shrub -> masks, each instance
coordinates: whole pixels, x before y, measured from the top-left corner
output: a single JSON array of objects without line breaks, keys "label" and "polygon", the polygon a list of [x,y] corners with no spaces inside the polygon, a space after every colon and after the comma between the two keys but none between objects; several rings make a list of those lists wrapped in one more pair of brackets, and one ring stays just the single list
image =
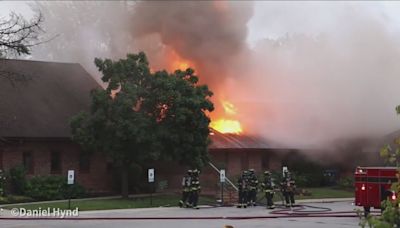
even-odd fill
[{"label": "shrub", "polygon": [[36,176],[29,180],[27,186],[26,195],[38,200],[52,200],[65,199],[70,197],[75,198],[83,197],[85,194],[85,190],[81,185],[77,184],[71,185],[67,185],[66,177],[58,176]]},{"label": "shrub", "polygon": [[66,179],[64,179],[63,191],[63,195],[65,199],[68,198],[81,198],[86,196],[86,192],[85,188],[81,185],[76,183],[72,185],[67,185],[66,183]]},{"label": "shrub", "polygon": [[348,189],[352,189],[354,186],[354,178],[351,176],[344,176],[340,178],[338,182],[338,186],[342,188]]},{"label": "shrub", "polygon": [[0,170],[0,196],[4,196],[5,192],[6,176],[6,174],[2,171],[4,170]]},{"label": "shrub", "polygon": [[32,198],[27,196],[13,195],[8,195],[6,198],[7,202],[10,203],[18,203],[31,202],[36,201]]},{"label": "shrub", "polygon": [[17,166],[12,168],[11,168],[6,175],[6,179],[7,178],[11,188],[11,192],[15,194],[22,195],[25,193],[27,183],[26,176],[26,172],[24,167],[22,166]]},{"label": "shrub", "polygon": [[35,200],[30,197],[17,195],[9,195],[5,197],[1,196],[0,197],[0,204],[20,203],[30,202],[32,202]]}]

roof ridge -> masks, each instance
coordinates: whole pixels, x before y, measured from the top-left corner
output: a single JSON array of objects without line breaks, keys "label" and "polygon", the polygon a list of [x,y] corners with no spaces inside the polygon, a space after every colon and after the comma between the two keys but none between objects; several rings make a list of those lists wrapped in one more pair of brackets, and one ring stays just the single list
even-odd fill
[{"label": "roof ridge", "polygon": [[15,61],[28,62],[41,63],[58,64],[74,64],[81,65],[80,63],[74,62],[63,62],[53,61],[39,60],[33,59],[35,60],[29,59],[14,59],[0,58],[0,61]]}]

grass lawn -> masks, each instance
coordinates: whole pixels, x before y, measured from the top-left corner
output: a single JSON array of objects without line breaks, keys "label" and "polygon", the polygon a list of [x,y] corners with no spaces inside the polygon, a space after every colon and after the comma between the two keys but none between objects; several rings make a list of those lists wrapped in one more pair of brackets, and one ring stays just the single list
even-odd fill
[{"label": "grass lawn", "polygon": [[[125,199],[120,198],[116,199],[109,199],[77,200],[71,201],[71,209],[78,207],[79,211],[96,210],[119,209],[140,208],[155,207],[166,206],[164,207],[173,206],[177,206],[180,199],[180,195],[165,195],[161,196],[154,196],[152,200],[152,206],[150,203],[150,197],[137,198]],[[68,202],[55,202],[53,203],[38,203],[26,204],[19,206],[5,206],[4,209],[9,209],[19,207],[27,209],[49,208],[47,207],[53,208],[68,209]],[[199,204],[204,204],[212,202],[212,199],[200,197]]]},{"label": "grass lawn", "polygon": [[307,191],[311,193],[311,195],[309,196],[296,196],[297,199],[310,199],[329,198],[347,198],[354,197],[354,190],[345,190],[341,189],[331,188],[323,187],[325,188],[305,188]]},{"label": "grass lawn", "polygon": [[[304,199],[312,199],[333,198],[349,198],[354,197],[354,190],[346,190],[328,187],[322,187],[318,188],[303,188],[312,194],[307,196],[299,195],[295,195],[295,199],[297,200]],[[283,198],[282,194],[279,192],[275,192],[274,199],[272,199],[276,202],[282,202]],[[259,192],[261,193],[258,193],[257,198],[263,202],[267,201],[266,200],[263,192]]]},{"label": "grass lawn", "polygon": [[[312,199],[333,198],[349,198],[354,197],[354,190],[346,190],[333,188],[325,187],[322,187],[318,188],[303,188],[312,194],[307,196],[299,195],[295,195],[295,199]],[[274,200],[275,202],[279,202],[282,201],[282,195],[278,192],[279,193],[275,193]],[[259,195],[260,198],[263,195]]]}]

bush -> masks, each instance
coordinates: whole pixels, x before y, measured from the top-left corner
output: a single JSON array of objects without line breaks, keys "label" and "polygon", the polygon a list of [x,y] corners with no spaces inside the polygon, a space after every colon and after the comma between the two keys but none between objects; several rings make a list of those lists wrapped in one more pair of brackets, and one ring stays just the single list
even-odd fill
[{"label": "bush", "polygon": [[6,174],[2,171],[4,170],[0,170],[0,196],[4,196],[5,192],[6,176]]},{"label": "bush", "polygon": [[27,196],[13,195],[8,195],[6,198],[7,202],[10,203],[18,203],[31,202],[36,201],[32,198]]},{"label": "bush", "polygon": [[341,177],[338,182],[338,186],[342,188],[348,189],[352,189],[354,186],[354,178],[351,176],[343,176],[345,177]]},{"label": "bush", "polygon": [[67,185],[66,177],[58,176],[37,176],[29,180],[27,185],[26,194],[28,196],[38,200],[54,200],[65,199],[70,197],[73,198],[77,198],[85,196],[85,190],[81,185],[77,184],[71,185]]},{"label": "bush", "polygon": [[294,179],[297,187],[321,187],[324,181],[324,177],[322,173],[318,172],[314,173],[294,173],[293,176]]},{"label": "bush", "polygon": [[19,203],[32,202],[35,200],[30,197],[17,195],[9,195],[6,197],[0,196],[0,204],[4,204]]},{"label": "bush", "polygon": [[81,185],[76,183],[72,185],[67,185],[66,183],[66,179],[64,179],[63,194],[65,199],[68,198],[73,198],[71,199],[78,198],[82,198],[86,196],[87,195],[86,192],[85,188]]},{"label": "bush", "polygon": [[6,177],[8,180],[8,184],[10,184],[11,189],[10,191],[14,194],[23,195],[25,192],[27,183],[26,176],[26,172],[23,166],[18,166],[11,168],[6,175]]}]

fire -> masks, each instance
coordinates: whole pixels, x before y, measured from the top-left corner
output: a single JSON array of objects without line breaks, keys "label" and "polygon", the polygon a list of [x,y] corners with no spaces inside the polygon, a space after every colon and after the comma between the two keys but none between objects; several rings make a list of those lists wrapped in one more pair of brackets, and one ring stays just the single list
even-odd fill
[{"label": "fire", "polygon": [[174,61],[172,68],[174,69],[178,69],[183,71],[190,67],[190,63],[185,61],[176,61],[175,63]]},{"label": "fire", "polygon": [[188,68],[193,68],[194,70],[195,66],[194,63],[188,60],[183,58],[179,55],[173,50],[170,52],[169,53],[167,58],[169,59],[168,64],[168,69],[174,71],[178,69],[184,71]]},{"label": "fire", "polygon": [[235,115],[237,112],[237,110],[235,106],[231,103],[227,101],[223,101],[222,104],[223,107],[225,112],[230,115]]},{"label": "fire", "polygon": [[221,133],[239,134],[242,133],[242,128],[240,122],[236,120],[220,119],[211,122],[210,126],[215,130]]},{"label": "fire", "polygon": [[[221,133],[238,134],[242,133],[243,131],[241,124],[238,120],[234,120],[225,118],[219,118],[216,120],[211,122],[210,127],[217,131]],[[222,101],[222,106],[226,115],[233,116],[237,114],[237,110],[235,106],[231,103],[227,101]]]}]

